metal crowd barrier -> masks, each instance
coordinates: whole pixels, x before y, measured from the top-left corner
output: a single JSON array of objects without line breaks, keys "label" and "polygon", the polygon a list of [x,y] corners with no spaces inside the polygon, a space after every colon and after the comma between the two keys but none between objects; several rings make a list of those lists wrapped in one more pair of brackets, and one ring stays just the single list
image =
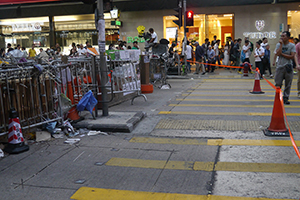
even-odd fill
[{"label": "metal crowd barrier", "polygon": [[[23,129],[27,129],[31,127],[42,125],[50,122],[57,121],[62,119],[57,112],[60,108],[60,97],[57,92],[59,87],[59,82],[55,81],[55,77],[48,70],[49,66],[45,66],[39,65],[39,67],[29,66],[21,67],[17,65],[8,65],[0,68],[0,136],[7,133],[8,129],[9,112],[11,108],[15,108],[18,112],[21,124]],[[43,67],[43,72],[40,71]]]},{"label": "metal crowd barrier", "polygon": [[[130,61],[107,61],[107,69],[104,77],[101,76],[100,63],[99,57],[92,57],[88,58],[73,58],[66,61],[56,60],[46,63],[41,64],[33,63],[24,63],[16,65],[4,65],[0,66],[0,136],[6,134],[8,130],[9,111],[13,106],[18,112],[22,128],[26,129],[55,121],[63,120],[63,110],[61,102],[61,94],[65,94],[71,101],[73,105],[78,103],[83,96],[90,90],[93,92],[99,103],[107,103],[113,100],[117,96],[122,99],[126,96],[130,96],[132,105],[135,98],[141,96],[147,101],[146,95],[141,94],[141,85],[137,73],[136,65]],[[101,77],[106,81],[105,87],[111,99],[103,101],[101,95],[102,95],[101,86]],[[95,114],[97,117],[97,109],[95,109]]]}]

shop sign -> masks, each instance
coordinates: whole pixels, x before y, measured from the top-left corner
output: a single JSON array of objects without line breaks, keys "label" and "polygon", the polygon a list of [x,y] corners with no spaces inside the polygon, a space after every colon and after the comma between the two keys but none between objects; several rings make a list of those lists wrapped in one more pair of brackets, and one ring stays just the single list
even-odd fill
[{"label": "shop sign", "polygon": [[261,39],[265,37],[265,38],[272,39],[276,39],[277,35],[276,37],[276,32],[274,31],[270,31],[272,32],[245,32],[243,33],[244,37],[249,37],[251,39]]},{"label": "shop sign", "polygon": [[249,37],[251,39],[261,39],[265,37],[265,38],[272,39],[276,39],[276,33],[275,31],[267,32],[261,32],[264,29],[265,25],[265,21],[263,20],[257,20],[255,21],[255,25],[256,29],[260,32],[244,32],[243,34],[245,37]]},{"label": "shop sign", "polygon": [[145,43],[145,39],[143,37],[141,38],[137,36],[133,37],[127,37],[127,43],[134,43],[132,42],[137,41],[139,43]]},{"label": "shop sign", "polygon": [[30,32],[41,31],[42,29],[41,24],[42,26],[42,24],[38,22],[35,22],[31,23],[24,23],[12,24],[12,31],[15,32]]}]

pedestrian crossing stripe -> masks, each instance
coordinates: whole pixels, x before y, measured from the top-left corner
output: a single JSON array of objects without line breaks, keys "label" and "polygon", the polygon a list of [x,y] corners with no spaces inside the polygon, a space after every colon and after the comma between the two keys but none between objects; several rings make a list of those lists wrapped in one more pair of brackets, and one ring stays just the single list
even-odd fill
[{"label": "pedestrian crossing stripe", "polygon": [[[239,139],[204,139],[174,138],[167,138],[145,137],[134,137],[128,142],[135,143],[142,143],[161,144],[165,144],[186,145],[201,145],[222,146],[292,146],[292,144],[290,140],[261,140]],[[297,146],[300,146],[300,141],[298,140],[296,141],[295,141]]]},{"label": "pedestrian crossing stripe", "polygon": [[293,200],[291,199],[279,199],[265,198],[247,197],[229,196],[207,195],[186,194],[174,193],[161,193],[157,192],[137,191],[126,190],[108,189],[101,188],[85,187],[81,187],[72,195],[71,199],[78,200]]},{"label": "pedestrian crossing stripe", "polygon": [[[274,99],[176,99],[176,101],[221,101],[240,102],[238,101],[243,102],[250,102],[248,101],[255,102],[274,102]],[[292,102],[300,102],[300,100],[296,100],[292,99],[288,101]]]},{"label": "pedestrian crossing stripe", "polygon": [[[273,97],[274,100],[275,95],[269,95],[253,94],[246,95],[234,94],[182,94],[182,96],[210,96],[225,97],[231,97],[235,96],[240,97]],[[288,97],[298,97],[298,95],[291,95]]]},{"label": "pedestrian crossing stripe", "polygon": [[[248,108],[246,107],[251,108],[273,108],[273,105],[221,105],[205,104],[170,104],[167,106],[174,107],[235,107],[235,108],[239,107]],[[285,105],[286,110],[288,108],[300,108],[300,106]]]},{"label": "pedestrian crossing stripe", "polygon": [[[165,114],[182,115],[219,115],[236,116],[240,115],[243,116],[272,116],[272,113],[267,113],[249,112],[198,112],[180,111],[161,111],[157,114]],[[286,116],[300,116],[300,113],[287,113]]]},{"label": "pedestrian crossing stripe", "polygon": [[130,159],[132,158],[120,158],[114,157],[105,163],[106,166],[129,167],[139,168],[158,169],[178,170],[201,171],[205,171],[209,172],[216,171],[223,171],[246,172],[252,172],[273,173],[300,173],[300,164],[271,163],[252,163],[230,162],[217,162],[216,164],[213,162],[184,161],[160,160]]},{"label": "pedestrian crossing stripe", "polygon": [[[199,88],[200,86],[196,87],[192,87],[189,89],[197,90],[195,91],[200,90],[210,90],[219,89],[223,89],[228,90],[226,89],[233,90],[231,89],[238,90],[250,90],[254,88],[252,87],[243,87],[245,88],[238,86],[222,86],[224,87],[218,86],[213,86],[201,85],[201,87],[205,87],[203,88]],[[261,87],[262,91],[267,90],[276,91],[273,88],[269,87]],[[296,89],[298,88],[295,87],[291,88],[291,90],[298,90]]]}]

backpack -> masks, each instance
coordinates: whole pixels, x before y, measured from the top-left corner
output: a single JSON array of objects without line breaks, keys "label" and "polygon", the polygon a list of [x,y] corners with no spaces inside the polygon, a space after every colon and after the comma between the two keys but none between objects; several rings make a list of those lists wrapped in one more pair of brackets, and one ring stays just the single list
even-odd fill
[{"label": "backpack", "polygon": [[252,42],[250,40],[250,44],[251,46],[250,51],[253,52],[254,46]]}]

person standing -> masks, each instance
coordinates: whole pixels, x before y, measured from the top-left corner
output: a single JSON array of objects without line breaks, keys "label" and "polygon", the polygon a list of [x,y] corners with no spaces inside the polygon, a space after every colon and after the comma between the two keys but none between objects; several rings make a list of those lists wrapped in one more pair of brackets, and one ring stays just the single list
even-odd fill
[{"label": "person standing", "polygon": [[228,42],[227,42],[224,48],[224,57],[222,61],[222,64],[225,65],[229,65],[229,46]]},{"label": "person standing", "polygon": [[204,56],[204,50],[202,46],[200,46],[198,42],[195,42],[194,45],[196,48],[195,54],[196,60],[196,70],[195,74],[199,74],[200,69],[200,65],[201,65],[203,73],[201,74],[204,75],[206,73],[205,68],[204,64],[203,66]]},{"label": "person standing", "polygon": [[[299,65],[300,61],[300,42],[299,42],[296,40],[297,43],[295,47],[296,49],[296,55],[298,63]],[[298,93],[297,95],[299,99],[300,97],[300,69],[298,66],[297,68],[297,72],[298,70],[297,77],[298,75],[297,86]]]},{"label": "person standing", "polygon": [[30,58],[34,58],[37,54],[34,48],[35,48],[35,44],[32,44],[32,48],[30,49],[29,50],[29,56]]},{"label": "person standing", "polygon": [[210,69],[211,67],[211,71],[209,72],[213,73],[215,69],[215,65],[214,67],[215,62],[215,58],[216,54],[215,56],[215,51],[213,50],[211,44],[210,46],[209,44],[207,53],[208,59],[208,63],[210,64],[214,64],[209,67]]},{"label": "person standing", "polygon": [[262,40],[261,47],[265,49],[266,49],[266,47],[268,44],[268,39],[264,37]]},{"label": "person standing", "polygon": [[233,67],[234,66],[239,66],[240,64],[240,50],[241,52],[240,47],[240,45],[242,41],[243,40],[239,38],[238,40],[237,38],[237,41],[233,48],[233,55],[235,60],[234,61]]},{"label": "person standing", "polygon": [[[277,43],[275,51],[276,51],[276,56],[278,56],[278,60],[276,64],[275,82],[275,86],[277,86],[281,88],[283,83],[283,80],[285,80],[285,88],[283,94],[284,105],[285,104],[290,104],[289,99],[290,91],[292,83],[293,75],[293,65],[292,61],[295,57],[296,51],[295,45],[294,44],[289,42],[290,36],[290,32],[286,31],[285,31],[281,34],[281,38],[279,39],[279,43]],[[297,70],[299,67],[298,62],[297,64]]]},{"label": "person standing", "polygon": [[186,51],[187,61],[187,72],[191,72],[191,68],[192,54],[192,46],[191,48],[190,43],[191,42],[187,41]]},{"label": "person standing", "polygon": [[273,75],[271,70],[270,61],[270,45],[268,44],[267,43],[265,51],[264,56],[265,57],[267,62],[264,64],[264,70],[269,70],[270,78],[273,78]]},{"label": "person standing", "polygon": [[260,77],[262,80],[262,76],[264,73],[264,67],[262,63],[262,57],[264,56],[264,52],[265,52],[264,48],[260,46],[260,42],[258,40],[256,43],[256,48],[254,52],[255,62],[255,67],[259,69],[260,71]]},{"label": "person standing", "polygon": [[215,56],[215,64],[218,60],[218,65],[221,65],[220,60],[219,54],[220,54],[219,48],[220,40],[216,40],[216,42],[214,46]]},{"label": "person standing", "polygon": [[[245,62],[251,63],[250,62],[250,57],[251,53],[250,48],[251,50],[251,45],[249,41],[250,40],[245,40],[245,44],[243,46],[242,50],[245,55],[244,63]],[[242,74],[241,69],[242,68],[239,68],[238,73]]]}]

